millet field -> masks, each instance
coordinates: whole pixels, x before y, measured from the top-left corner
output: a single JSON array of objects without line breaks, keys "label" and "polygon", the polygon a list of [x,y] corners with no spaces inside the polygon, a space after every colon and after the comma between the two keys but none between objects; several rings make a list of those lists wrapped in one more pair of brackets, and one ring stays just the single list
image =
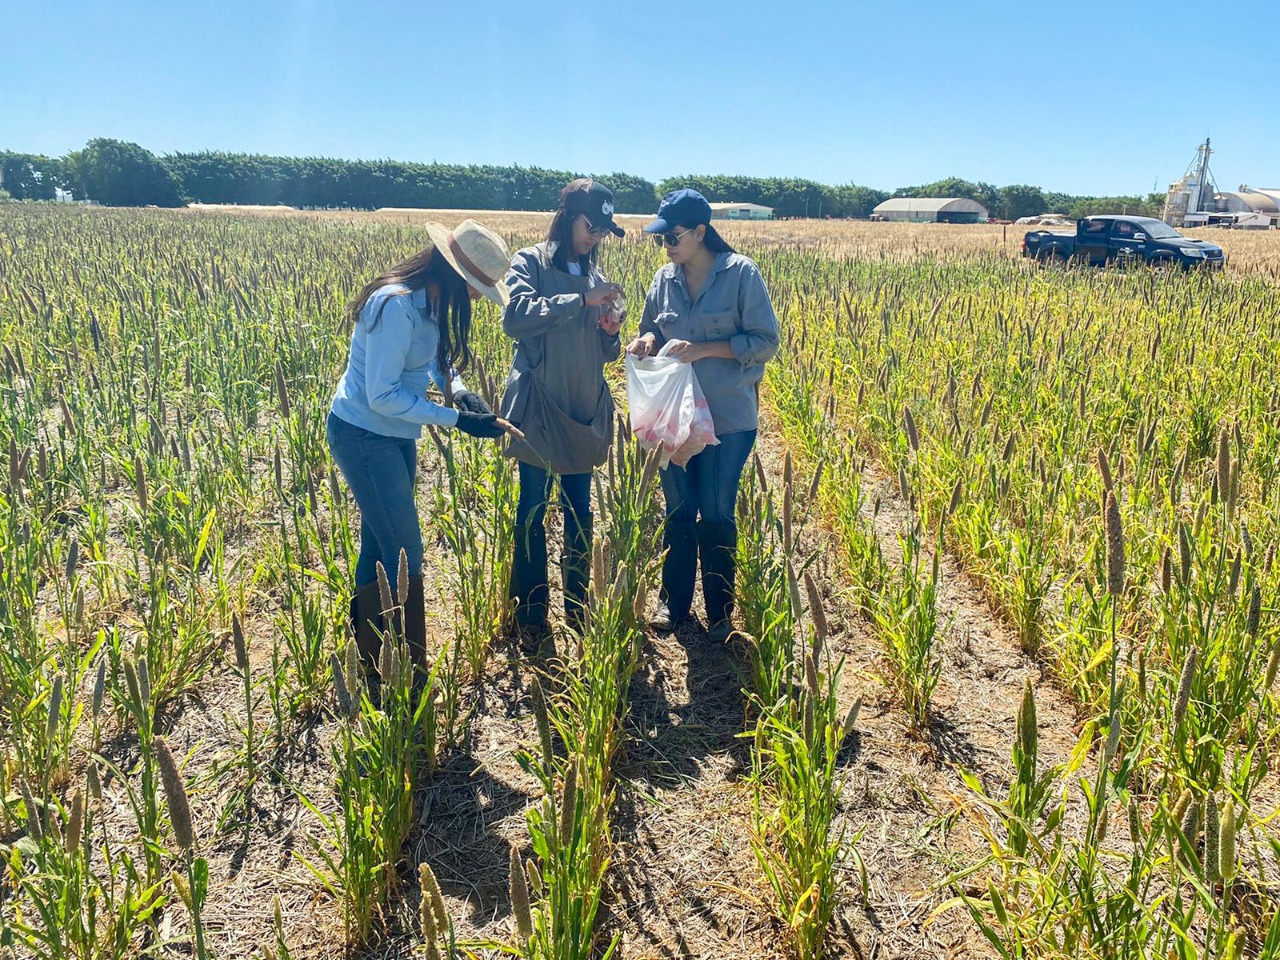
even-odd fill
[{"label": "millet field", "polygon": [[[597,470],[590,612],[581,635],[559,629],[553,659],[532,661],[505,634],[517,474],[499,446],[449,431],[423,433],[417,494],[427,547],[430,678],[418,697],[404,644],[384,644],[380,698],[369,697],[346,621],[359,531],[355,503],[328,455],[323,422],[349,347],[342,307],[370,276],[425,245],[424,214],[172,212],[5,203],[0,212],[0,958],[527,958],[1197,958],[1280,957],[1279,693],[1280,637],[1280,232],[1216,234],[1229,259],[1222,275],[1036,265],[1017,257],[1021,229],[800,221],[726,225],[725,237],[761,265],[780,319],[783,345],[763,384],[761,435],[739,498],[738,635],[717,649],[695,627],[670,636],[646,626],[656,600],[663,510],[656,463],[621,430],[607,466]],[[624,218],[629,236],[602,244],[602,268],[625,288],[632,334],[661,252]],[[496,400],[512,354],[495,306],[477,304],[469,385]],[[474,213],[517,249],[541,238],[548,216]],[[625,414],[622,364],[609,373]],[[451,226],[468,213],[430,214]]]}]

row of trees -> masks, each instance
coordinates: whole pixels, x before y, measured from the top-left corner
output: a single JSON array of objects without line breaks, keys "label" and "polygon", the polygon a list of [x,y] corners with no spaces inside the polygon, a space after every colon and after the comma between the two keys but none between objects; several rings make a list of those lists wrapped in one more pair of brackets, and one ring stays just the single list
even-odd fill
[{"label": "row of trees", "polygon": [[804,179],[690,175],[666,179],[657,185],[660,194],[682,187],[695,188],[712,202],[750,202],[772,207],[776,217],[801,217],[868,218],[875,206],[891,195],[886,192],[852,184],[837,186],[826,185]]},{"label": "row of trees", "polygon": [[1159,193],[1140,195],[1104,197],[1078,196],[1044,190],[1040,187],[1025,185],[996,186],[983,182],[973,182],[958,178],[948,178],[930,184],[901,188],[893,193],[893,197],[962,197],[978,201],[996,218],[1014,220],[1020,217],[1049,213],[1057,213],[1076,218],[1102,213],[1123,213],[1158,217],[1162,214],[1165,197]]},{"label": "row of trees", "polygon": [[[348,208],[407,207],[471,209],[543,210],[554,208],[563,185],[578,174],[534,167],[427,164],[393,161],[349,161],[321,158],[291,158],[219,152],[179,153],[158,157],[137,144],[99,138],[61,158],[0,151],[0,187],[14,199],[53,200],[59,190],[114,206],[180,206],[187,202],[243,204],[282,204],[298,207]],[[1159,216],[1164,196],[1078,197],[1026,185],[997,186],[954,178],[888,192],[854,184],[827,185],[804,179],[693,175],[667,179],[656,185],[640,177],[618,173],[597,177],[614,191],[618,213],[653,213],[660,195],[678,187],[694,187],[714,202],[751,202],[773,207],[777,217],[867,218],[877,204],[890,197],[965,197],[982,203],[994,218],[1009,219],[1050,212],[1076,217],[1107,211]]]},{"label": "row of trees", "polygon": [[15,200],[54,200],[59,192],[67,192],[80,199],[92,199],[110,206],[182,206],[185,202],[181,184],[165,163],[140,146],[115,140],[97,139],[90,142],[84,149],[60,158],[10,152],[0,153],[0,186]]},{"label": "row of trees", "polygon": [[867,218],[880,202],[891,197],[963,197],[982,203],[992,217],[1009,220],[1047,213],[1057,213],[1076,218],[1098,213],[1123,212],[1138,215],[1160,216],[1164,201],[1163,195],[1100,197],[1083,197],[1048,191],[1036,186],[1014,185],[999,187],[986,183],[950,178],[922,185],[900,188],[891,193],[853,184],[833,186],[797,179],[691,175],[663,180],[658,186],[660,193],[681,186],[692,186],[713,201],[753,202],[773,207],[778,217],[837,217]]},{"label": "row of trees", "polygon": [[[564,185],[578,174],[535,167],[426,164],[391,161],[346,161],[322,158],[289,158],[215,152],[173,154],[163,159],[191,199],[212,203],[280,203],[300,207],[333,207],[370,209],[387,206],[466,209],[553,210]],[[649,213],[654,209],[654,184],[626,173],[597,176],[613,191],[618,212]]]},{"label": "row of trees", "polygon": [[[187,202],[284,205],[298,207],[371,209],[384,206],[470,209],[544,210],[555,208],[562,187],[578,174],[534,167],[471,166],[383,161],[347,161],[319,158],[290,158],[217,152],[181,153],[158,157],[137,144],[97,138],[81,150],[60,158],[10,152],[0,153],[0,185],[15,199],[50,200],[61,190],[111,206],[181,206]],[[657,202],[653,183],[626,173],[597,177],[613,190],[619,213],[652,213]]]}]

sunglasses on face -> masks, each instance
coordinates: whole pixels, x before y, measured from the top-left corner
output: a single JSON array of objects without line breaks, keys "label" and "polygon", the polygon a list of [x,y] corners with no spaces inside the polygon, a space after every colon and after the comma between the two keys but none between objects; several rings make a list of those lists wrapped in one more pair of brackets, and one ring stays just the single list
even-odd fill
[{"label": "sunglasses on face", "polygon": [[584,214],[583,219],[587,227],[588,231],[592,236],[601,237],[611,232],[610,227],[606,225],[602,226],[597,226]]},{"label": "sunglasses on face", "polygon": [[678,234],[671,232],[664,234],[658,235],[654,237],[655,244],[660,247],[666,246],[673,248],[678,246],[684,236],[692,232],[695,228],[689,228]]}]

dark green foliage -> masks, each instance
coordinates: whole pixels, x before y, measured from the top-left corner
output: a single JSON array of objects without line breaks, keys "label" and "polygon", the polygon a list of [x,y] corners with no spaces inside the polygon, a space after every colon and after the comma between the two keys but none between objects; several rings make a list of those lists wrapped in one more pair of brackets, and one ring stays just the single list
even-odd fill
[{"label": "dark green foliage", "polygon": [[[138,145],[100,139],[62,159],[0,150],[0,186],[15,200],[54,200],[56,187],[110,205],[179,205],[183,199],[206,203],[287,205],[297,207],[371,209],[386,207],[490,210],[554,210],[562,187],[579,173],[535,167],[421,163],[386,160],[347,160],[313,157],[298,158],[205,151],[156,157]],[[877,204],[890,197],[965,197],[982,203],[993,217],[1011,220],[1044,212],[1080,217],[1100,212],[1160,216],[1164,195],[1101,197],[1075,196],[1020,184],[1001,187],[954,177],[890,192],[855,184],[829,185],[803,179],[721,175],[692,175],[668,178],[657,184],[630,174],[614,172],[596,177],[614,191],[617,213],[652,214],[662,194],[682,186],[697,189],[712,202],[750,202],[772,207],[776,218],[868,218]]]},{"label": "dark green foliage", "polygon": [[774,216],[779,218],[798,217],[868,218],[876,205],[888,197],[888,193],[857,185],[831,186],[797,178],[764,178],[744,176],[708,176],[691,175],[666,179],[658,184],[659,193],[686,187],[698,190],[711,202],[747,202],[760,204],[774,208]]},{"label": "dark green foliage", "polygon": [[63,160],[48,157],[0,150],[0,186],[13,200],[55,200],[55,190],[60,187],[66,188]]},{"label": "dark green foliage", "polygon": [[66,158],[66,167],[77,194],[109,206],[145,206],[176,207],[184,204],[179,183],[165,163],[149,151],[136,144],[99,137],[90,141],[83,150],[75,152]]},{"label": "dark green foliage", "polygon": [[[372,209],[383,207],[410,207],[444,209],[554,210],[563,187],[578,174],[535,167],[426,164],[385,160],[351,161],[323,158],[291,158],[215,152],[173,154],[165,158],[191,200],[205,203],[282,204],[298,207],[326,207]],[[653,184],[623,173],[598,178],[613,190],[619,213],[650,213],[657,207]]]}]

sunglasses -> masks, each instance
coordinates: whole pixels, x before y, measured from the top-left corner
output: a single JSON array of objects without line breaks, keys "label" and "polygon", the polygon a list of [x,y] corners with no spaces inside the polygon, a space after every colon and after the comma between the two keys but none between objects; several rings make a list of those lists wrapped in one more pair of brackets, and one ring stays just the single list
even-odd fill
[{"label": "sunglasses", "polygon": [[673,248],[678,246],[684,236],[692,232],[695,228],[690,228],[677,235],[673,232],[657,235],[654,238],[655,244],[659,247],[667,246]]},{"label": "sunglasses", "polygon": [[608,225],[600,226],[596,226],[589,217],[584,214],[583,219],[588,229],[588,232],[593,236],[603,236],[612,232]]}]

